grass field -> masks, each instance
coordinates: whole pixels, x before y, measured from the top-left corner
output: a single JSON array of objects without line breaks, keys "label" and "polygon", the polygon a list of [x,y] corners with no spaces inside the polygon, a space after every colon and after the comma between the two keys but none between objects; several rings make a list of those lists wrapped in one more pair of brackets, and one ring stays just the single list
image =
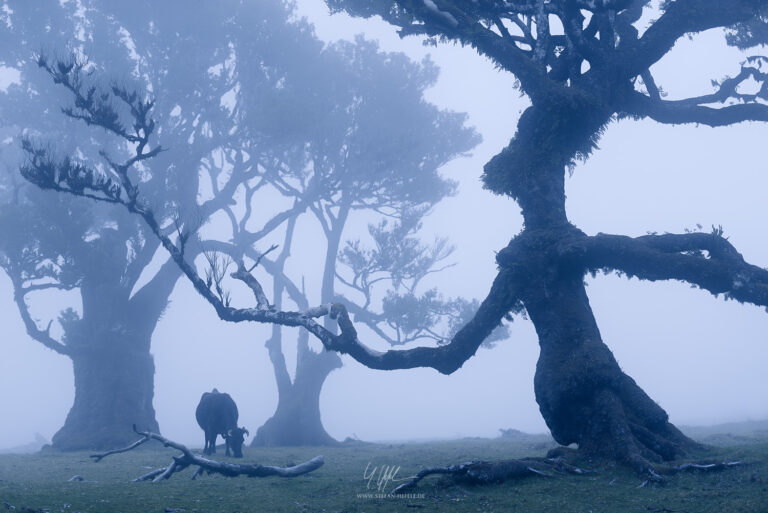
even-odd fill
[{"label": "grass field", "polygon": [[[385,469],[397,479],[412,475],[423,466],[447,465],[475,459],[496,459],[543,455],[551,443],[545,436],[515,436],[506,438],[399,444],[356,444],[335,448],[312,448],[246,449],[243,461],[279,465],[303,461],[322,453],[326,464],[312,474],[296,478],[229,478],[205,475],[192,482],[189,469],[167,481],[133,483],[129,480],[168,463],[175,451],[156,446],[106,458],[94,464],[85,453],[63,453],[49,452],[30,455],[0,455],[0,511],[65,513],[84,512],[232,513],[237,512],[510,512],[593,513],[674,512],[711,513],[768,512],[768,436],[742,434],[736,437],[708,434],[705,439],[720,444],[705,455],[712,460],[742,460],[750,464],[715,473],[691,473],[672,476],[664,486],[649,484],[641,487],[642,479],[628,470],[610,467],[586,476],[535,477],[489,486],[467,486],[441,476],[427,477],[409,497],[373,497],[365,495],[390,492],[397,482],[389,482],[377,490],[377,482]],[[85,481],[69,481],[75,474]]]}]

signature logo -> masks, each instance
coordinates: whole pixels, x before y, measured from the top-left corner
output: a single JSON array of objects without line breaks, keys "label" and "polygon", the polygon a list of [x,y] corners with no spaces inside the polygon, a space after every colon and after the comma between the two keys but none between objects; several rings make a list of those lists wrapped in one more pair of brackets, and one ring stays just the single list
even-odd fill
[{"label": "signature logo", "polygon": [[363,473],[363,478],[366,482],[366,488],[370,490],[375,490],[380,493],[386,493],[386,489],[390,484],[410,479],[410,477],[400,478],[397,477],[401,467],[392,465],[374,466],[369,461]]}]

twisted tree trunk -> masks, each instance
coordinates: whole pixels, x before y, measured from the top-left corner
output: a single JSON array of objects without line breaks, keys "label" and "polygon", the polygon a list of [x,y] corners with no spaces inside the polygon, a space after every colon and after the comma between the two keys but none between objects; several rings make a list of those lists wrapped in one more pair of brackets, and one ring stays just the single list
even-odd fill
[{"label": "twisted tree trunk", "polygon": [[536,398],[542,414],[556,441],[564,445],[576,443],[582,453],[590,457],[622,461],[639,470],[644,470],[649,462],[655,463],[677,459],[697,445],[669,423],[667,413],[638,386],[633,379],[622,371],[609,348],[603,343],[591,309],[584,285],[584,270],[552,260],[549,269],[533,268],[533,286],[524,287],[523,301],[539,336],[540,352],[534,382]]},{"label": "twisted tree trunk", "polygon": [[556,103],[545,109],[530,107],[520,122],[520,130],[510,146],[490,163],[486,170],[487,178],[514,175],[517,181],[504,184],[522,206],[526,229],[498,254],[499,265],[513,276],[514,285],[536,329],[540,348],[534,383],[536,399],[543,417],[557,442],[564,445],[575,443],[584,456],[621,461],[641,470],[649,469],[649,463],[674,460],[698,445],[669,423],[667,413],[644,392],[619,366],[610,350],[603,342],[586,294],[584,279],[588,270],[582,257],[590,238],[568,222],[565,211],[564,169],[575,156],[589,147],[608,117],[602,116],[597,104],[584,106],[567,102]]}]

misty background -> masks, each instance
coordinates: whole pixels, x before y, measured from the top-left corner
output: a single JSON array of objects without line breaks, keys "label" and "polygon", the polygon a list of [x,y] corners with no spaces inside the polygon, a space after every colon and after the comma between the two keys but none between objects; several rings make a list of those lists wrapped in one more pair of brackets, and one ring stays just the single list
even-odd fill
[{"label": "misty background", "polygon": [[[650,121],[612,123],[590,160],[578,165],[566,183],[569,219],[589,235],[600,232],[633,235],[722,225],[726,235],[750,263],[767,266],[768,173],[765,144],[768,128],[755,122],[724,128],[662,126]],[[761,308],[715,298],[708,293],[680,283],[652,283],[601,275],[588,279],[591,304],[605,341],[625,371],[670,414],[672,423],[686,425],[768,419],[768,314]],[[429,369],[373,371],[343,356],[344,366],[331,374],[322,389],[321,408],[325,428],[336,439],[354,436],[364,440],[384,440],[497,435],[500,427],[540,433],[547,430],[534,399],[532,382],[539,348],[531,322],[518,318],[511,324],[509,339],[483,350],[448,377]],[[517,205],[511,200],[481,189],[479,178],[483,164],[509,142],[526,102],[514,88],[512,76],[500,72],[470,49],[455,46],[423,47],[418,38],[401,40],[387,24],[328,14],[323,1],[301,0],[297,12],[315,24],[317,35],[328,42],[362,33],[379,41],[382,51],[403,51],[416,61],[429,54],[442,72],[436,85],[427,92],[427,99],[442,108],[469,113],[468,121],[484,138],[469,157],[455,160],[443,168],[444,175],[459,182],[458,195],[440,202],[425,222],[424,236],[446,235],[457,248],[449,260],[457,265],[428,278],[445,296],[484,297],[495,274],[494,256],[523,226]],[[193,417],[200,395],[214,387],[231,394],[240,408],[240,423],[253,431],[274,413],[278,396],[265,345],[271,326],[223,323],[184,278],[179,281],[153,337],[152,348],[156,367],[154,404],[161,430],[166,437],[201,447],[203,436]],[[2,321],[0,376],[0,449],[31,442],[37,432],[49,439],[62,424],[74,397],[71,362],[28,338],[13,301],[10,281],[0,272],[0,314]],[[725,46],[722,34],[710,31],[680,42],[653,70],[670,99],[709,92],[711,79],[738,72],[739,51]],[[304,262],[308,291],[318,287],[320,268],[310,226],[303,226],[304,242],[293,247],[292,259]],[[43,327],[72,297],[53,296],[30,304]],[[295,356],[294,334],[287,334],[284,346],[292,373]],[[350,223],[343,239],[359,237],[367,223]],[[691,70],[685,82],[664,80],[680,67]],[[363,342],[382,350],[388,346],[367,332]],[[14,77],[5,70],[0,86],[4,89]]]}]

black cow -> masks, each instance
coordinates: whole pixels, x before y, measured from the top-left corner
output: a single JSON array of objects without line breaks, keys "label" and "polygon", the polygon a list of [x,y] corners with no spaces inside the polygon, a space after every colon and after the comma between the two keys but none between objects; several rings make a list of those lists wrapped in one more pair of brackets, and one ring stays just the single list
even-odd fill
[{"label": "black cow", "polygon": [[196,420],[205,433],[205,441],[204,454],[210,454],[215,453],[215,447],[216,439],[219,434],[226,440],[226,455],[230,457],[230,448],[235,458],[242,458],[242,448],[245,436],[249,434],[246,428],[237,428],[238,410],[236,405],[228,393],[221,393],[215,388],[209,393],[203,393],[196,410]]}]

